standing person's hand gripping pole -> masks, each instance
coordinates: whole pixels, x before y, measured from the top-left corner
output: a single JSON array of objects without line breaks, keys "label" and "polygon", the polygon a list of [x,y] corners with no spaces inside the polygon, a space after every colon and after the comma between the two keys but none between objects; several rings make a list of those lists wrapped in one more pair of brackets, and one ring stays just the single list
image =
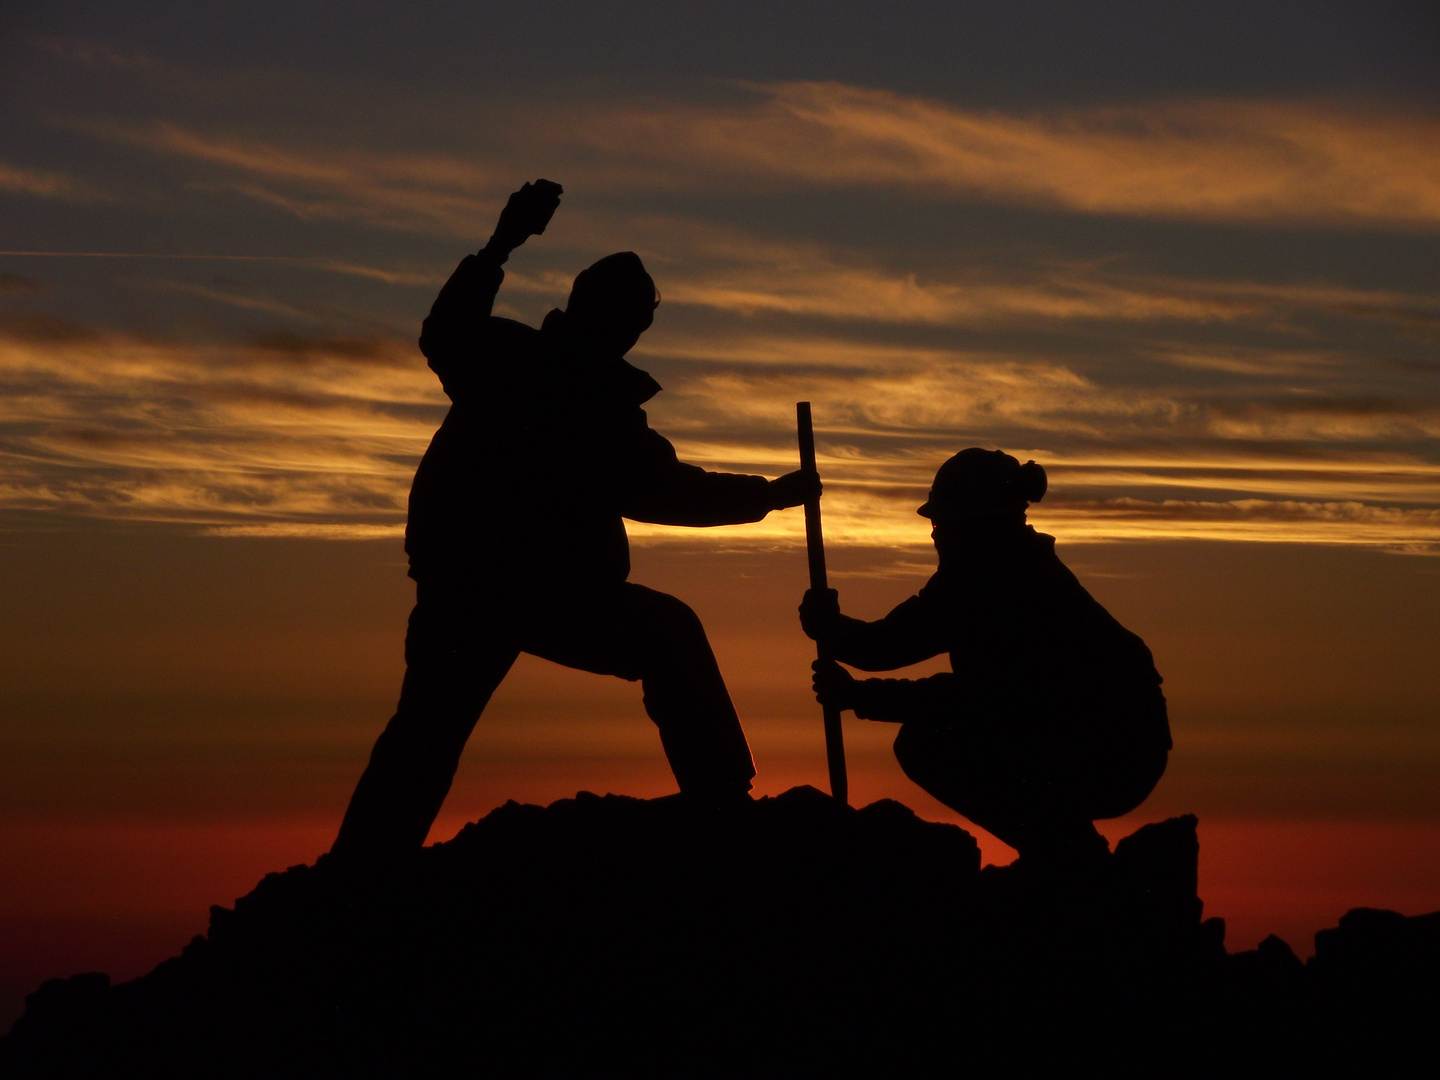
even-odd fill
[{"label": "standing person's hand gripping pole", "polygon": [[[848,785],[839,708],[829,704],[823,704],[823,716],[829,776],[832,795],[839,802],[848,804]],[[814,496],[804,503],[811,591],[828,592],[818,487],[817,482]],[[818,482],[810,402],[798,402],[797,410],[801,472],[815,475]],[[820,661],[830,661],[824,641],[817,643]]]}]

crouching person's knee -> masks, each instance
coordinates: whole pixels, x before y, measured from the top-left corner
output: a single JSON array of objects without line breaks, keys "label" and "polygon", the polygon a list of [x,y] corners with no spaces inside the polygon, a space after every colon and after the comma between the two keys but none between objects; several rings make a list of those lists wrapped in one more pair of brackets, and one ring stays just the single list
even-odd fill
[{"label": "crouching person's knee", "polygon": [[953,756],[952,740],[931,726],[911,721],[902,724],[893,745],[895,756],[903,771],[911,780],[924,789],[933,793],[936,788],[948,787],[952,771],[950,760]]},{"label": "crouching person's knee", "polygon": [[894,754],[903,771],[913,780],[916,778],[912,769],[922,766],[923,758],[922,749],[923,741],[912,724],[902,724],[893,743]]},{"label": "crouching person's knee", "polygon": [[995,788],[1004,786],[1008,775],[987,747],[976,744],[951,727],[930,723],[913,721],[902,724],[894,744],[894,751],[897,761],[908,778],[937,800],[974,820],[976,813],[995,800]]}]

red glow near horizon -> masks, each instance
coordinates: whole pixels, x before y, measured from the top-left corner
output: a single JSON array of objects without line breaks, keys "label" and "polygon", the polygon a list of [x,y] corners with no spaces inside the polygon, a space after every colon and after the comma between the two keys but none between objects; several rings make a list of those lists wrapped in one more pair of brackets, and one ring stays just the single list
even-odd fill
[{"label": "red glow near horizon", "polygon": [[[0,829],[0,857],[6,865],[45,868],[8,891],[0,919],[0,1028],[7,1028],[23,1008],[23,996],[47,978],[103,969],[118,982],[144,974],[206,928],[209,904],[230,905],[269,872],[314,860],[333,840],[334,821],[279,820],[198,825],[65,825]],[[1440,909],[1440,889],[1427,868],[1440,862],[1440,826],[1430,824],[1272,821],[1201,822],[1200,891],[1207,915],[1225,918],[1229,951],[1253,948],[1265,935],[1278,934],[1303,958],[1313,953],[1313,935],[1356,906],[1388,908],[1412,915]],[[974,829],[985,863],[1009,863],[1014,852],[982,832]],[[1101,824],[1112,842],[1145,822],[1141,818]],[[435,835],[447,838],[467,822],[451,815],[437,823]],[[62,852],[62,861],[40,858]]]}]

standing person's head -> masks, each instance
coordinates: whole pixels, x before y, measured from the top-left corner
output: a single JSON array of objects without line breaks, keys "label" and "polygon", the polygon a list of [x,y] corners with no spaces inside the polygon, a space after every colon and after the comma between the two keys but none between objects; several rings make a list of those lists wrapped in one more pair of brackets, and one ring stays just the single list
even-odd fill
[{"label": "standing person's head", "polygon": [[1048,487],[1044,468],[1032,461],[1022,464],[1015,458],[1001,451],[973,447],[961,451],[945,462],[937,472],[927,500],[916,513],[931,520],[935,528],[980,526],[1023,523],[1028,504],[1042,499]]},{"label": "standing person's head", "polygon": [[595,351],[618,356],[623,355],[636,344],[640,336],[653,322],[653,314],[659,303],[659,293],[639,257],[633,252],[620,252],[602,258],[576,276],[565,311],[567,324],[576,339]]}]

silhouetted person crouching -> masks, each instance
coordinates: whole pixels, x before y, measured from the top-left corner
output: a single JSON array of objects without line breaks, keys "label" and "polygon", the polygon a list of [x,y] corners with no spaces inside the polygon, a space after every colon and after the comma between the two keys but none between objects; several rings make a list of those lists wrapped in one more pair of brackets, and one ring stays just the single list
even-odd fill
[{"label": "silhouetted person crouching", "polygon": [[1107,850],[1092,821],[1124,815],[1144,802],[1164,771],[1171,742],[1161,682],[1148,647],[1096,602],[1055,554],[1053,537],[1038,533],[1025,522],[1026,507],[1046,493],[1045,470],[997,451],[969,448],[949,459],[938,472],[928,500],[917,512],[931,519],[939,569],[920,592],[874,623],[841,616],[835,591],[807,592],[800,614],[805,633],[827,645],[833,658],[865,671],[893,670],[948,651],[953,671],[919,679],[855,679],[836,663],[816,661],[814,683],[819,700],[867,719],[902,724],[893,748],[905,774],[933,796],[1020,851],[1022,862],[1045,864],[1084,862]]},{"label": "silhouetted person crouching", "polygon": [[707,526],[759,521],[771,510],[798,505],[819,487],[813,472],[779,478],[712,473],[678,461],[671,443],[650,429],[642,405],[661,387],[622,358],[651,324],[660,297],[639,258],[631,251],[607,256],[577,276],[565,311],[551,310],[539,330],[491,314],[507,256],[529,236],[543,231],[559,201],[560,186],[541,179],[512,195],[485,250],[465,258],[437,296],[419,343],[453,405],[416,471],[405,541],[418,594],[405,642],[407,669],[396,713],[376,744],[333,845],[336,852],[397,851],[421,847],[450,787],[464,745],[483,708],[521,651],[587,671],[642,681],[646,707],[683,794],[703,803],[745,796],[755,771],[749,748],[702,626],[690,607],[670,596],[626,581],[631,566],[623,517],[670,525]]}]

